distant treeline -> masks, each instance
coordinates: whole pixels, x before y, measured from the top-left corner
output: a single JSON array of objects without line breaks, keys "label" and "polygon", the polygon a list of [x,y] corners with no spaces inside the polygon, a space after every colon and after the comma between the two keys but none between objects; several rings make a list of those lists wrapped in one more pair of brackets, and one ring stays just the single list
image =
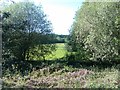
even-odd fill
[{"label": "distant treeline", "polygon": [[49,36],[52,37],[54,37],[54,39],[52,38],[51,43],[66,43],[68,39],[68,36],[70,35],[63,35],[53,34]]}]

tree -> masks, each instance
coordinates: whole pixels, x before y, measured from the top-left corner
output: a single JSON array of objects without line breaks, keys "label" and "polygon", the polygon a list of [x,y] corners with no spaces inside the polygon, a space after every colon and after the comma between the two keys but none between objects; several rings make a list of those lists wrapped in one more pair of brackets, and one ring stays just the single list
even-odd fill
[{"label": "tree", "polygon": [[[99,2],[85,2],[81,8],[77,11],[74,23],[73,24],[71,35],[72,39],[74,38],[74,41],[73,41],[77,47],[77,50],[81,52],[79,53],[84,53],[83,51],[85,51],[87,53],[89,61],[90,60],[100,60],[102,61],[107,60],[109,61],[115,59],[116,56],[117,58],[120,54],[118,53],[120,45],[119,44],[120,37],[119,36],[119,32],[120,26],[119,28],[120,23],[116,21],[118,21],[120,13],[120,4],[117,2],[107,2],[103,3]],[[117,25],[116,23],[117,22]],[[82,52],[81,50],[82,49]]]},{"label": "tree", "polygon": [[[2,30],[3,28],[3,58],[13,58],[21,60],[30,59],[30,56],[34,54],[34,52],[37,52],[38,57],[42,57],[47,54],[51,53],[55,48],[53,44],[49,44],[49,43],[51,39],[50,37],[49,39],[49,35],[52,34],[52,29],[50,21],[48,21],[46,16],[43,11],[41,6],[37,6],[33,3],[29,2],[22,2],[18,3],[12,4],[7,7],[4,7],[3,11],[1,12],[8,12],[10,13],[10,17],[5,19],[3,19]],[[38,48],[43,52],[36,51],[33,49]],[[38,47],[43,47],[43,46],[46,48],[40,48]],[[42,53],[43,55],[40,54]]]}]

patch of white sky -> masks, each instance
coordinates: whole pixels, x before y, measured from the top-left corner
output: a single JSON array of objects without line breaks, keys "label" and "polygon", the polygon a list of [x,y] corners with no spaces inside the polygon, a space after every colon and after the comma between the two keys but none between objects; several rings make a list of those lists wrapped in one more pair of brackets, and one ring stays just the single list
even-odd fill
[{"label": "patch of white sky", "polygon": [[[31,0],[33,1],[37,4],[41,4],[45,13],[45,15],[46,13],[48,18],[51,22],[53,27],[53,31],[55,34],[59,34],[68,35],[69,33],[69,29],[70,31],[71,26],[73,23],[74,19],[73,19],[75,16],[76,11],[79,9],[82,4],[82,2],[85,0]],[[30,0],[12,0],[15,1],[32,1]]]},{"label": "patch of white sky", "polygon": [[74,19],[73,19],[75,16],[75,14],[78,9],[82,4],[83,0],[40,0],[38,1],[42,4],[44,12],[48,15],[48,19],[52,22],[53,28],[53,32],[57,34],[65,34],[63,35],[69,34],[69,29],[70,31],[71,26],[73,23]]}]

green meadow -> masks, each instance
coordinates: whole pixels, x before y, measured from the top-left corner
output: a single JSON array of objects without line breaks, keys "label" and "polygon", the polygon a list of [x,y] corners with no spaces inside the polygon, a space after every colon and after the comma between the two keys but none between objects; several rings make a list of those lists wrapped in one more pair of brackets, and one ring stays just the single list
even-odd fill
[{"label": "green meadow", "polygon": [[49,55],[44,58],[47,60],[54,60],[62,58],[66,55],[67,51],[65,47],[65,43],[56,43],[56,51],[53,51],[52,54]]}]

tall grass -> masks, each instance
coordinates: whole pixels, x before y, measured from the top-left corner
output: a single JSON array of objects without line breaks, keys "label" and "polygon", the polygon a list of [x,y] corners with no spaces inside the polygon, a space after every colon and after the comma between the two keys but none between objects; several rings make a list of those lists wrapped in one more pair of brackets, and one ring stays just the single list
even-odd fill
[{"label": "tall grass", "polygon": [[28,75],[25,75],[23,76],[18,73],[17,73],[10,75],[9,73],[4,76],[3,78],[4,84],[3,82],[4,87],[11,87],[15,88],[19,87],[34,88],[68,88],[118,88],[118,87],[120,83],[118,77],[119,76],[118,74],[119,70],[114,67],[102,69],[98,69],[97,67],[91,67],[90,66],[88,70],[87,68],[89,67],[73,68],[72,66],[65,66],[61,67],[61,65],[56,63],[57,64],[52,64],[48,66],[44,66],[43,68],[39,69],[33,69],[32,72],[28,73]]}]

